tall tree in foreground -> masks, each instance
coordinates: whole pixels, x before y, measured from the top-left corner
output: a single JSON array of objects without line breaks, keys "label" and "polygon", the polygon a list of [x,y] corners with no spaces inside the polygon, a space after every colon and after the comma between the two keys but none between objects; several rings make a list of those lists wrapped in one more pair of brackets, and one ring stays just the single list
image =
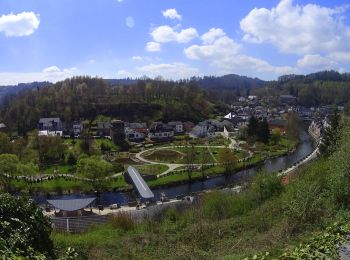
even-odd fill
[{"label": "tall tree in foreground", "polygon": [[0,254],[3,259],[54,259],[53,243],[50,237],[51,229],[51,224],[48,218],[44,216],[42,210],[36,206],[34,202],[26,198],[22,197],[16,198],[8,194],[0,194],[0,214],[1,218],[0,225]]},{"label": "tall tree in foreground", "polygon": [[341,119],[338,108],[334,108],[332,113],[329,117],[329,122],[328,120],[329,125],[325,127],[324,133],[321,142],[319,149],[321,154],[326,157],[330,156],[336,149],[336,146],[339,139],[340,131],[340,121]]}]

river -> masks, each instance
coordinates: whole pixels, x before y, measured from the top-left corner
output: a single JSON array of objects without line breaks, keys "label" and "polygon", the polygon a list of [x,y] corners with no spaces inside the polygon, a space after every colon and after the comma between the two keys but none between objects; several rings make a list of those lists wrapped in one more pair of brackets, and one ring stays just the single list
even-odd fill
[{"label": "river", "polygon": [[[216,188],[224,187],[229,185],[232,186],[239,185],[246,182],[256,174],[260,170],[264,170],[268,172],[277,172],[285,169],[291,166],[311,153],[314,149],[315,145],[311,137],[305,132],[303,132],[300,137],[300,143],[294,152],[284,156],[272,159],[266,160],[262,166],[258,167],[254,167],[246,170],[242,170],[232,175],[228,178],[221,176],[215,177],[201,181],[196,181],[190,184],[182,184],[172,187],[152,189],[156,200],[159,200],[163,191],[169,199],[175,198],[180,195],[190,195],[191,193]],[[106,206],[117,203],[123,205],[124,205],[131,201],[135,201],[135,197],[133,193],[123,192],[105,192],[100,194],[97,203]],[[74,195],[56,195],[50,196],[50,199],[63,199],[87,197],[92,195],[85,195],[78,194]],[[41,195],[32,197],[40,206],[46,203],[46,196]]]}]

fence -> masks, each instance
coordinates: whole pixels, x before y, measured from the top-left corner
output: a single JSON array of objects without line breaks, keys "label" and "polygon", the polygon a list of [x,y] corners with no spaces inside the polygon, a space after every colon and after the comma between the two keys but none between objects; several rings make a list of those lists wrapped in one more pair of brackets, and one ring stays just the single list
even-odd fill
[{"label": "fence", "polygon": [[70,217],[69,218],[61,217],[55,217],[51,218],[52,226],[55,230],[64,231],[66,232],[77,233],[83,232],[93,225],[102,224],[104,224],[108,222],[109,215],[96,215],[94,216]]}]

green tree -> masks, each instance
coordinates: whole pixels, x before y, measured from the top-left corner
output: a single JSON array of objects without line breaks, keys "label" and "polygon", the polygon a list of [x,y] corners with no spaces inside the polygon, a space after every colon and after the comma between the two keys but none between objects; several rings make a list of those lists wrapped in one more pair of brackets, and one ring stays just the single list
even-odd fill
[{"label": "green tree", "polygon": [[270,137],[272,142],[275,144],[278,144],[281,139],[282,135],[280,129],[276,128],[277,129],[273,129],[271,133],[271,137]]},{"label": "green tree", "polygon": [[18,158],[16,155],[12,154],[1,154],[0,157],[0,175],[2,182],[3,187],[4,185],[5,190],[9,190],[10,188],[10,183],[12,178],[19,173],[18,168],[20,163]]},{"label": "green tree", "polygon": [[77,166],[77,173],[81,176],[86,178],[90,180],[94,189],[97,190],[101,190],[106,182],[105,179],[108,176],[113,172],[113,165],[110,163],[102,159],[98,156],[90,156],[92,157],[88,157],[80,159],[79,160]]},{"label": "green tree", "polygon": [[257,131],[259,123],[255,116],[251,116],[248,123],[247,133],[248,137],[256,137],[257,133]]},{"label": "green tree", "polygon": [[23,259],[21,258],[35,259],[54,258],[53,242],[50,237],[51,229],[51,224],[49,218],[45,217],[42,211],[33,201],[23,197],[14,197],[8,194],[0,194],[0,214],[1,218],[0,225],[0,253],[3,259]]},{"label": "green tree", "polygon": [[224,167],[225,171],[225,175],[227,176],[231,174],[237,166],[238,161],[236,156],[235,155],[232,151],[232,150],[226,147],[219,150],[218,157],[218,162]]},{"label": "green tree", "polygon": [[339,139],[340,131],[340,124],[341,116],[340,116],[338,108],[334,108],[332,113],[329,117],[329,126],[325,128],[325,130],[321,140],[321,143],[319,148],[322,155],[326,157],[330,156],[336,149],[337,143]]},{"label": "green tree", "polygon": [[11,152],[11,146],[9,136],[8,138],[7,134],[0,132],[0,154],[9,153]]},{"label": "green tree", "polygon": [[270,134],[269,126],[266,118],[263,118],[265,119],[261,122],[259,122],[258,127],[257,136],[258,140],[266,144],[269,140]]},{"label": "green tree", "polygon": [[299,139],[300,134],[302,130],[302,122],[299,117],[295,112],[290,112],[287,117],[287,131],[286,129],[287,138],[291,140],[296,141]]},{"label": "green tree", "polygon": [[195,150],[194,145],[189,143],[189,140],[186,141],[185,150],[185,156],[186,170],[188,177],[189,182],[192,182],[192,175],[194,168]]}]

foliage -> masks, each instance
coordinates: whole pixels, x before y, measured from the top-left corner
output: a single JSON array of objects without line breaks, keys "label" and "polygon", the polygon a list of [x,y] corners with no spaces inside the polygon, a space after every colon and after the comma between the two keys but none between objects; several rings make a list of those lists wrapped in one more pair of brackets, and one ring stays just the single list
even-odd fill
[{"label": "foliage", "polygon": [[289,112],[287,118],[287,128],[286,135],[287,133],[287,138],[294,141],[299,139],[300,134],[302,130],[302,122],[297,113],[291,112]]},{"label": "foliage", "polygon": [[40,117],[60,117],[63,121],[68,123],[81,118],[92,120],[99,115],[105,115],[111,117],[129,121],[148,121],[161,119],[165,121],[177,120],[186,121],[198,121],[204,119],[213,112],[213,105],[206,92],[199,88],[195,82],[177,82],[152,80],[140,81],[130,85],[109,86],[108,82],[100,78],[80,77],[74,77],[58,83],[51,86],[31,91],[25,91],[14,97],[3,110],[0,111],[0,118],[12,129],[17,129],[21,134],[35,128]]},{"label": "foliage", "polygon": [[11,146],[9,136],[8,138],[7,134],[0,132],[0,154],[6,153],[10,153],[11,149]]},{"label": "foliage", "polygon": [[125,212],[120,212],[120,213],[112,215],[109,220],[110,224],[115,228],[116,228],[127,231],[130,230],[134,229],[136,225],[136,223],[135,221],[129,213]]},{"label": "foliage", "polygon": [[219,150],[218,158],[218,162],[224,167],[225,171],[224,173],[227,175],[232,173],[235,169],[238,161],[237,158],[230,148],[223,148]]},{"label": "foliage", "polygon": [[40,162],[43,163],[61,162],[64,158],[65,146],[62,141],[61,137],[57,136],[53,137],[45,136],[37,136],[36,145],[36,147],[39,153]]},{"label": "foliage", "polygon": [[326,127],[324,133],[322,137],[320,148],[320,153],[324,156],[326,157],[331,155],[336,149],[339,138],[340,118],[341,120],[340,115],[338,109],[339,108],[334,108],[332,113],[330,116],[329,120],[330,126]]},{"label": "foliage", "polygon": [[258,140],[266,144],[267,143],[268,143],[270,136],[270,132],[268,123],[266,118],[265,117],[261,123],[260,121],[258,125],[257,138]]},{"label": "foliage", "polygon": [[282,254],[280,258],[283,259],[339,259],[339,245],[349,242],[348,238],[350,231],[350,225],[347,220],[345,222],[344,220],[341,222],[336,222],[326,228],[326,230],[316,235],[309,241],[305,243],[301,244],[293,249]]},{"label": "foliage", "polygon": [[54,257],[53,244],[50,238],[51,224],[48,218],[44,216],[41,209],[37,207],[35,203],[24,197],[15,198],[8,194],[0,194],[0,214],[1,218],[0,225],[0,253],[4,258],[25,257],[42,259],[45,257]]},{"label": "foliage", "polygon": [[77,173],[81,176],[87,178],[92,181],[92,185],[95,189],[100,190],[102,187],[104,183],[104,179],[108,176],[113,172],[113,165],[110,163],[102,159],[98,156],[90,156],[92,157],[83,158],[79,159],[77,166]]}]

